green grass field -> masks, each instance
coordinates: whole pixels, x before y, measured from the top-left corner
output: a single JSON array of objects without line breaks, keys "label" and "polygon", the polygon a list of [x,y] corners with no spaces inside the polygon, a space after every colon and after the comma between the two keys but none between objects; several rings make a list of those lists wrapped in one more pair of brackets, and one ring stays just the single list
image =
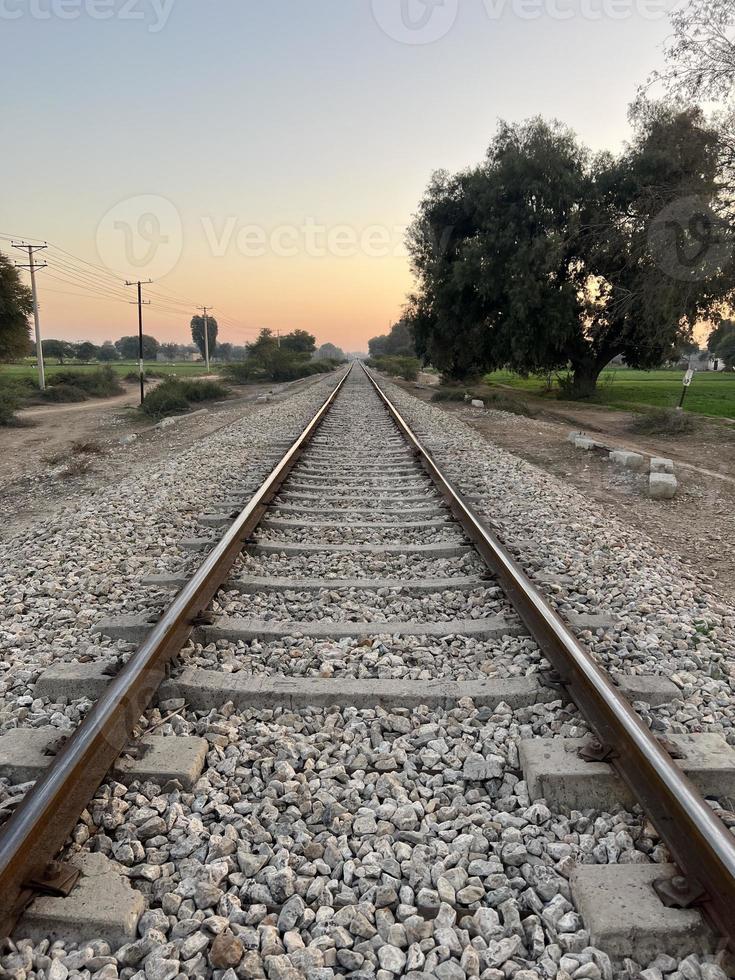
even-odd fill
[{"label": "green grass field", "polygon": [[[180,377],[189,377],[206,374],[205,364],[201,362],[167,362],[147,361],[143,363],[145,369],[167,375],[174,374]],[[0,364],[0,380],[4,378],[17,379],[24,377],[30,377],[37,380],[37,369],[35,361],[27,361],[22,363]],[[47,360],[45,364],[45,371],[47,379],[51,379],[53,375],[61,371],[95,371],[106,365],[99,363],[81,364],[70,360],[61,366]],[[132,371],[138,371],[138,361],[119,361],[110,363],[116,374],[122,377]],[[211,370],[216,371],[216,367]]]},{"label": "green grass field", "polygon": [[[604,372],[600,377],[597,392],[590,403],[626,410],[643,410],[647,407],[666,408],[676,408],[681,395],[683,374],[682,370],[668,369],[645,371],[623,368],[616,368]],[[687,393],[684,405],[685,410],[715,417],[735,418],[735,372],[697,372]],[[545,379],[535,377],[523,378],[508,371],[496,371],[485,376],[485,381],[491,384],[503,384],[541,397],[554,398],[559,397],[559,388],[555,385],[551,392],[547,392]]]}]

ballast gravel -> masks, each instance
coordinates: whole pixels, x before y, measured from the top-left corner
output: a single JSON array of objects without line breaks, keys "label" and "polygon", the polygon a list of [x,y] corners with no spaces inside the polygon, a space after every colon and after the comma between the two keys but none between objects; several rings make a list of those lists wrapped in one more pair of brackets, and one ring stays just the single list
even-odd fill
[{"label": "ballast gravel", "polygon": [[266,620],[314,622],[383,622],[389,620],[400,620],[411,622],[450,622],[455,619],[478,619],[494,616],[506,611],[508,602],[498,587],[473,589],[465,591],[445,591],[422,596],[401,595],[395,590],[384,589],[373,591],[353,589],[323,590],[316,592],[301,592],[292,589],[284,592],[266,592],[249,595],[224,590],[219,593],[215,610],[230,616],[246,616]]},{"label": "ballast gravel", "polygon": [[57,660],[82,656],[89,647],[114,645],[93,633],[94,624],[105,617],[150,612],[152,594],[140,583],[143,576],[168,571],[183,557],[176,547],[181,540],[202,535],[197,516],[213,508],[217,501],[245,498],[257,487],[324,400],[337,380],[333,376],[275,405],[267,406],[180,452],[153,472],[133,467],[127,480],[81,498],[66,510],[0,544],[0,729],[18,720],[10,717],[21,699],[32,699],[32,686],[43,668]]},{"label": "ballast gravel", "polygon": [[[688,956],[682,963],[662,952],[652,964],[612,963],[591,941],[571,901],[568,878],[575,863],[665,862],[668,852],[639,812],[577,812],[564,816],[530,799],[519,767],[518,740],[536,736],[582,737],[588,730],[575,708],[560,701],[513,710],[507,705],[479,709],[467,698],[451,710],[318,709],[191,712],[183,702],[166,702],[147,712],[144,727],[166,737],[195,734],[208,740],[207,766],[190,794],[172,785],[104,783],[73,833],[73,847],[102,852],[116,861],[148,902],[135,941],[115,950],[102,937],[89,944],[16,942],[0,958],[0,967],[13,978],[172,980],[180,977],[390,980],[394,977],[498,980],[633,980],[643,972],[645,980],[725,980],[715,957]],[[390,395],[442,464],[538,579],[560,612],[605,612],[618,618],[614,627],[582,636],[606,665],[632,673],[667,673],[680,686],[682,699],[656,709],[635,705],[655,731],[720,731],[732,741],[733,615],[667,556],[633,536],[564,485],[478,438],[467,426],[390,385]],[[198,558],[172,550],[182,537],[215,537],[195,517],[255,486],[266,469],[261,450],[311,414],[326,392],[321,384],[258,417],[270,435],[258,442],[243,424],[170,461],[158,486],[140,475],[76,513],[94,526],[80,537],[53,526],[52,543],[66,552],[51,561],[42,534],[21,539],[12,553],[11,602],[4,610],[0,639],[14,641],[5,670],[2,728],[50,724],[68,731],[83,715],[90,703],[52,704],[34,698],[32,686],[42,667],[56,658],[80,658],[94,644],[127,657],[131,648],[91,636],[91,625],[102,616],[159,609],[164,594],[136,587],[139,575],[194,567]],[[188,644],[181,662],[232,671],[329,677],[460,678],[530,675],[545,664],[532,640],[520,636],[480,642],[457,636],[435,640],[377,635],[369,642],[328,642],[286,635],[278,642]],[[504,604],[490,580],[477,587],[420,596],[371,589],[249,597],[226,589],[217,597],[218,611],[255,618],[387,617],[486,614]],[[316,553],[305,555],[248,555],[236,564],[235,576],[295,578],[445,578],[484,574],[476,555],[436,560],[424,556]],[[363,426],[365,460],[391,429],[358,403],[360,376],[354,377],[330,419],[335,431]],[[373,487],[359,504],[379,509],[385,496]],[[334,511],[354,507],[355,495],[335,492]],[[26,788],[0,784],[0,805]],[[284,492],[277,503],[293,505],[293,494]]]},{"label": "ballast gravel", "polygon": [[[206,770],[190,794],[145,783],[125,787],[109,781],[98,793],[75,831],[75,843],[113,858],[148,901],[135,941],[115,950],[103,945],[22,945],[0,963],[27,964],[26,978],[60,960],[55,977],[76,970],[83,976],[137,980],[184,976],[249,977],[395,977],[481,977],[486,980],[576,977],[603,980],[637,975],[636,964],[616,970],[604,951],[593,947],[571,900],[568,877],[575,863],[628,863],[662,859],[665,852],[652,827],[636,813],[554,815],[543,803],[532,803],[518,771],[517,741],[520,737],[580,734],[581,728],[557,705],[536,705],[513,712],[507,705],[477,710],[468,698],[449,711],[364,709],[236,712],[231,706],[205,714],[183,712],[164,722],[172,703],[148,714],[163,736],[196,734],[210,742]],[[683,966],[661,956],[654,967],[677,979],[722,980],[714,962],[690,956]]]}]

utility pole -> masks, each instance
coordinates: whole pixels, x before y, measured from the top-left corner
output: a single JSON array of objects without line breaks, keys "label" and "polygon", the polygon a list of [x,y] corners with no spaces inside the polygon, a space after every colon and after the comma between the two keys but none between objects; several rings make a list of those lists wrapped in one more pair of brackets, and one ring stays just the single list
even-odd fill
[{"label": "utility pole", "polygon": [[126,281],[125,286],[137,286],[138,327],[139,341],[139,369],[140,391],[140,403],[142,406],[145,396],[144,385],[143,346],[143,332],[142,309],[142,305],[150,305],[150,301],[142,301],[142,285],[152,283],[151,279],[143,281]]},{"label": "utility pole", "polygon": [[37,361],[40,390],[45,390],[45,374],[39,317],[35,270],[47,267],[47,263],[35,264],[34,259],[34,252],[48,247],[47,244],[33,246],[25,242],[12,242],[13,247],[28,251],[28,263],[15,263],[17,267],[30,269],[30,274],[32,291]]},{"label": "utility pole", "polygon": [[203,314],[203,326],[204,348],[204,352],[206,369],[206,373],[209,374],[210,368],[209,346],[208,337],[208,311],[211,312],[211,308],[205,306],[200,308]]},{"label": "utility pole", "polygon": [[280,350],[281,344],[281,333],[279,328],[277,331],[277,346]]}]

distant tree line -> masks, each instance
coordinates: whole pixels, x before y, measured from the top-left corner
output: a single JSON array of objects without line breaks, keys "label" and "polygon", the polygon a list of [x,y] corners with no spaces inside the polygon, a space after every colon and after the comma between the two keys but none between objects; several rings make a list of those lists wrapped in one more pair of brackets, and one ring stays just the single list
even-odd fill
[{"label": "distant tree line", "polygon": [[256,340],[246,346],[246,357],[244,362],[227,364],[227,373],[235,380],[242,383],[257,381],[285,382],[331,370],[345,360],[343,352],[334,345],[325,344],[317,351],[315,337],[304,330],[297,329],[287,334],[278,336],[271,329],[263,328]]},{"label": "distant tree line", "polygon": [[416,350],[412,330],[407,320],[403,319],[392,326],[390,332],[386,335],[377,336],[369,340],[368,344],[370,356],[374,358],[380,356],[416,356]]},{"label": "distant tree line", "polygon": [[724,363],[727,368],[731,369],[735,368],[735,320],[722,320],[710,334],[708,340],[708,349],[710,354]]}]

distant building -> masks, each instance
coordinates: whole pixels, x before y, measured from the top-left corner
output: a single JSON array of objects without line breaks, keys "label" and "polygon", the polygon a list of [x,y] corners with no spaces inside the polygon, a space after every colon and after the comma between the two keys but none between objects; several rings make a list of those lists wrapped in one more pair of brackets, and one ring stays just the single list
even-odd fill
[{"label": "distant building", "polygon": [[718,372],[726,370],[725,362],[707,351],[700,351],[690,356],[681,358],[677,366],[685,370],[690,368],[696,371],[711,371]]}]

